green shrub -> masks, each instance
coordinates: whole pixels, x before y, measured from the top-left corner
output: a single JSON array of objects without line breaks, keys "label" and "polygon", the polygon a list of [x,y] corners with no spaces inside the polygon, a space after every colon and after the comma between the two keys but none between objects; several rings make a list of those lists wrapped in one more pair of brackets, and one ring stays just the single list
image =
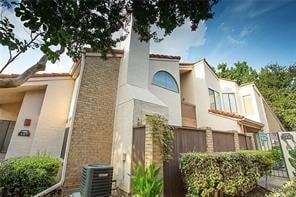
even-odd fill
[{"label": "green shrub", "polygon": [[296,195],[296,181],[295,179],[293,180],[288,182],[284,184],[282,188],[275,191],[267,195],[267,197],[295,197]]},{"label": "green shrub", "polygon": [[158,197],[161,195],[163,188],[163,179],[159,177],[159,169],[154,166],[156,165],[151,164],[146,168],[142,165],[138,165],[136,166],[134,171],[134,175],[132,178],[132,192],[133,196],[138,197]]},{"label": "green shrub", "polygon": [[283,155],[281,149],[281,147],[279,146],[275,146],[273,147],[272,147],[271,151],[272,159],[273,159],[275,163],[279,163],[279,162],[283,161]]},{"label": "green shrub", "polygon": [[237,196],[248,192],[257,184],[257,178],[262,176],[271,167],[272,163],[270,152],[260,151],[244,151],[242,152],[212,153],[187,153],[181,154],[180,168],[187,186],[187,196],[215,196],[223,194],[229,196]]},{"label": "green shrub", "polygon": [[55,158],[48,156],[27,156],[25,157],[21,157],[4,161],[0,163],[0,196],[6,197],[13,196],[23,196],[21,197],[31,196],[40,192],[55,184],[57,176],[61,163],[60,159]]}]

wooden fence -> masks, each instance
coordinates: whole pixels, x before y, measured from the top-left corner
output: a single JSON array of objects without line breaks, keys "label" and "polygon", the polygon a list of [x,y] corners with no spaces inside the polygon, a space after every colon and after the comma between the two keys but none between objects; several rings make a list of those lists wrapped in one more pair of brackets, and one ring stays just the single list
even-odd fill
[{"label": "wooden fence", "polygon": [[133,136],[132,153],[132,160],[134,164],[144,164],[145,162],[145,127],[138,127],[133,129]]},{"label": "wooden fence", "polygon": [[[251,137],[244,134],[238,134],[238,141],[239,145],[235,145],[235,136],[237,133],[233,132],[215,131],[203,129],[189,128],[179,127],[174,129],[173,159],[168,161],[163,164],[164,188],[164,197],[183,197],[186,193],[184,184],[179,169],[179,161],[181,153],[192,152],[206,152],[210,150],[214,150],[214,152],[219,152],[234,151],[236,150],[235,146],[239,146],[239,149],[251,149]],[[132,157],[133,163],[145,163],[145,127],[140,127],[138,128],[134,128],[133,134]]]},{"label": "wooden fence", "polygon": [[204,130],[191,129],[181,128],[175,129],[174,140],[173,155],[173,159],[168,161],[164,163],[163,171],[164,175],[164,196],[184,196],[185,192],[185,189],[179,169],[179,159],[181,153],[192,152],[206,152],[206,136]]},{"label": "wooden fence", "polygon": [[227,132],[213,131],[213,142],[214,152],[220,152],[235,151],[234,134],[233,132]]}]

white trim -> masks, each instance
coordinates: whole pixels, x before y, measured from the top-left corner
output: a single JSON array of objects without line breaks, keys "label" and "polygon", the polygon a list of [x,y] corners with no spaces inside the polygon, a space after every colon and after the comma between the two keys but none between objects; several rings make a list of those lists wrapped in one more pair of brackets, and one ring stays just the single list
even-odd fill
[{"label": "white trim", "polygon": [[[85,56],[92,57],[102,57],[102,54],[100,53],[91,52],[87,52],[86,51]],[[123,57],[124,54],[115,53],[113,54],[111,53],[110,55],[110,53],[105,56],[107,57],[112,57],[116,58]]]},{"label": "white trim", "polygon": [[179,59],[165,58],[151,57],[149,57],[149,60],[165,61],[178,62],[181,60]]}]

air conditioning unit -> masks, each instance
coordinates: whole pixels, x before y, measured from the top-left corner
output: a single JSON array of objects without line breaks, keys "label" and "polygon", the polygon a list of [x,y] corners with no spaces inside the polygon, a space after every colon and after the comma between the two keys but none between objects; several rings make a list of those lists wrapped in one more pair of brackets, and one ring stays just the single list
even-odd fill
[{"label": "air conditioning unit", "polygon": [[82,197],[107,197],[111,196],[112,184],[112,180],[113,170],[112,166],[108,165],[98,164],[94,164],[90,165],[84,165],[81,177],[80,189],[80,193]]}]

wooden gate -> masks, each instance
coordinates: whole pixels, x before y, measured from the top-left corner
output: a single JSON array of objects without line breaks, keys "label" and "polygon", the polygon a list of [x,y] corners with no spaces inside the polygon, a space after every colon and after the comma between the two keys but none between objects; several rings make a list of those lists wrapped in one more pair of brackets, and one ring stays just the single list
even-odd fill
[{"label": "wooden gate", "polygon": [[247,136],[246,139],[246,144],[249,150],[253,149],[251,140],[251,136]]},{"label": "wooden gate", "polygon": [[243,134],[238,134],[239,138],[239,142],[240,150],[244,150],[248,149],[247,144],[247,136],[246,136]]},{"label": "wooden gate", "polygon": [[222,152],[235,151],[234,137],[234,133],[230,132],[213,131],[213,142],[214,152]]},{"label": "wooden gate", "polygon": [[139,127],[133,129],[133,136],[132,153],[132,160],[133,164],[145,164],[145,127]]},{"label": "wooden gate", "polygon": [[173,159],[169,161],[164,163],[164,170],[163,168],[164,176],[164,197],[183,197],[186,193],[184,183],[183,183],[181,174],[179,170],[179,163],[180,153],[191,152],[195,151],[196,152],[206,152],[206,135],[204,130],[179,128],[175,130],[174,136]]}]

